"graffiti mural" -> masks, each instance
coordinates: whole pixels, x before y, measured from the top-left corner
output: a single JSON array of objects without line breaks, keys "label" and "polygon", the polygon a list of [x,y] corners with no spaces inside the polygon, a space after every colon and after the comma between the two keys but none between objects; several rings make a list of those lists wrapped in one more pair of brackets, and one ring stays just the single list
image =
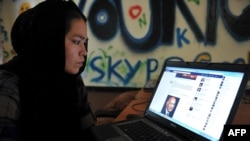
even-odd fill
[{"label": "graffiti mural", "polygon": [[[87,16],[88,20],[89,51],[86,69],[82,75],[87,86],[108,87],[143,87],[146,81],[157,78],[163,63],[166,60],[205,62],[214,62],[237,63],[243,64],[248,63],[248,55],[250,44],[249,38],[250,34],[250,0],[167,0],[73,0],[78,5],[80,10]],[[12,2],[13,4],[18,3],[18,10],[20,10],[34,6],[36,3],[26,3],[22,0],[17,0]],[[13,52],[7,51],[10,55],[4,59],[8,60],[13,54]],[[7,28],[7,34],[11,31]]]}]

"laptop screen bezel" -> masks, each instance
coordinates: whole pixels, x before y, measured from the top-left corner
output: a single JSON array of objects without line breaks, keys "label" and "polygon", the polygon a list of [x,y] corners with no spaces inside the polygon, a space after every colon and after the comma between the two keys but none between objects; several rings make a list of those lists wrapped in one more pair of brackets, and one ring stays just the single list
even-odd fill
[{"label": "laptop screen bezel", "polygon": [[[240,64],[220,63],[212,63],[192,62],[185,62],[169,61],[165,61],[161,72],[159,76],[159,80],[157,82],[156,86],[152,92],[152,95],[148,105],[145,111],[145,116],[152,119],[158,123],[159,123],[164,126],[176,132],[181,134],[181,135],[189,138],[192,140],[208,140],[208,139],[201,136],[184,128],[181,126],[176,124],[171,121],[159,116],[153,112],[149,110],[150,102],[151,104],[154,95],[159,85],[160,79],[162,76],[167,66],[172,67],[197,68],[195,69],[206,69],[224,71],[228,71],[243,72],[244,74],[242,81],[242,83],[240,84],[238,93],[236,95],[234,104],[232,106],[231,111],[226,121],[226,124],[230,124],[233,120],[235,114],[240,103],[242,95],[244,94],[244,90],[248,80],[249,65],[244,64]],[[221,138],[223,137],[222,134],[224,132],[221,132]]]}]

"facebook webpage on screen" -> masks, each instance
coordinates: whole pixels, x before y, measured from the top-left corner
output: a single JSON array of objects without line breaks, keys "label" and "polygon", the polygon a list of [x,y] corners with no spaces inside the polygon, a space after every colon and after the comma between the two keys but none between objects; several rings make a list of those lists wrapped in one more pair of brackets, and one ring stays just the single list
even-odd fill
[{"label": "facebook webpage on screen", "polygon": [[[203,134],[209,138],[215,139],[220,137],[224,124],[226,121],[229,113],[242,80],[244,74],[237,72],[231,72],[211,70],[195,69],[186,68],[186,69],[174,67],[169,67],[165,69],[165,70],[160,81],[154,97],[150,106],[150,110],[155,112],[159,114],[163,117],[168,118],[174,122],[184,127],[189,128],[198,134]],[[165,99],[170,95],[179,99],[178,103],[175,108],[175,111],[172,117],[170,118],[160,112],[165,103]]]}]

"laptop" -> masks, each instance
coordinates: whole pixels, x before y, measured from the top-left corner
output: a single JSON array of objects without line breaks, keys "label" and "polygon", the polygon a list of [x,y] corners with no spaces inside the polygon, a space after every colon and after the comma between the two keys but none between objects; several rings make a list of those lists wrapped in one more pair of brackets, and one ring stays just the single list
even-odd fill
[{"label": "laptop", "polygon": [[[249,65],[240,64],[220,63],[185,62],[171,61],[165,61],[160,75],[159,76],[156,86],[153,91],[152,96],[142,117],[118,122],[94,126],[91,130],[97,141],[132,141],[153,140],[155,141],[170,138],[169,140],[186,141],[203,141],[210,140],[214,141],[223,140],[223,129],[225,124],[231,124],[239,104],[244,93],[244,90],[248,80]],[[166,113],[168,105],[172,105],[171,114],[167,115]],[[132,135],[139,131],[141,135]],[[155,132],[161,132],[158,140],[157,135],[160,133],[153,133]],[[171,101],[173,98],[172,103],[166,101]],[[151,129],[147,129],[149,125]]]}]

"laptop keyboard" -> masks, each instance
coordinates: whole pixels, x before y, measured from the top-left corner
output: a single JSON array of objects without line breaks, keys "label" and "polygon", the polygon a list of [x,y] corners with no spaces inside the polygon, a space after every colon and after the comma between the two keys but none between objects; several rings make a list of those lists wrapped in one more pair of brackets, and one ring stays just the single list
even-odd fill
[{"label": "laptop keyboard", "polygon": [[132,122],[124,124],[118,125],[119,128],[127,134],[132,139],[136,141],[177,141],[174,137],[167,135],[162,132],[159,131],[152,127],[141,121],[135,121],[137,122]]}]

